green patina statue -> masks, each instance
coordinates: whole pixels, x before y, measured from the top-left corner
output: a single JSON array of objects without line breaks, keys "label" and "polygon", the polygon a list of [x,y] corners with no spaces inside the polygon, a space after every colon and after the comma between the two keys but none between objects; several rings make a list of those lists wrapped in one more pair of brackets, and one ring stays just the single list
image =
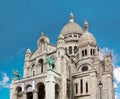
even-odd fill
[{"label": "green patina statue", "polygon": [[16,80],[19,80],[20,79],[20,75],[17,69],[16,71],[12,69],[13,78]]},{"label": "green patina statue", "polygon": [[52,58],[54,57],[47,57],[46,59],[49,64],[49,68],[54,69],[56,68],[54,59]]}]

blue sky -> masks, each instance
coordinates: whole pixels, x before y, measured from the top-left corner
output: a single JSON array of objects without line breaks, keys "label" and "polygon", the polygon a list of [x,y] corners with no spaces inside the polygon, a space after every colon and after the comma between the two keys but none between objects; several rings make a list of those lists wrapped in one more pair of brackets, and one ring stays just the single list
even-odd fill
[{"label": "blue sky", "polygon": [[56,44],[57,38],[62,28],[68,21],[70,12],[74,13],[75,21],[79,24],[80,24],[83,29],[83,24],[85,20],[87,20],[89,24],[89,30],[96,38],[98,44],[101,50],[104,54],[110,51],[112,51],[114,56],[113,63],[114,63],[115,81],[116,99],[120,99],[120,95],[117,93],[120,93],[120,78],[118,74],[120,74],[120,59],[119,61],[120,53],[120,44],[119,46],[120,40],[120,15],[119,11],[120,7],[120,1],[118,0],[64,0],[0,0],[0,57],[0,96],[2,96],[2,99],[9,99],[10,90],[9,85],[11,83],[12,75],[12,68],[17,69],[20,71],[22,77],[23,71],[24,59],[24,55],[27,48],[30,48],[32,52],[34,51],[37,46],[37,41],[42,31],[46,33],[50,39],[51,43],[52,43]]}]

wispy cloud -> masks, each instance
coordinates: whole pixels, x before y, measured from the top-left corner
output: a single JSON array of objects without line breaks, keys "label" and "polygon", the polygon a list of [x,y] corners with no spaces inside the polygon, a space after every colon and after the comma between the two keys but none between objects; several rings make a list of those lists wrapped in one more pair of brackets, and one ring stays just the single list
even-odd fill
[{"label": "wispy cloud", "polygon": [[2,81],[1,79],[0,84],[1,88],[10,88],[9,78],[7,74],[3,72],[1,72],[2,76]]}]

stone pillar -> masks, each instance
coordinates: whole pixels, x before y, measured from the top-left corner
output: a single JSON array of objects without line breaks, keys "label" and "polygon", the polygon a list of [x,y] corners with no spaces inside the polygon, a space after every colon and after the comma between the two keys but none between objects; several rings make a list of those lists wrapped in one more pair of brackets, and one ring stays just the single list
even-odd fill
[{"label": "stone pillar", "polygon": [[23,99],[27,99],[27,95],[26,92],[23,92]]},{"label": "stone pillar", "polygon": [[33,99],[38,99],[38,92],[34,90],[33,93]]},{"label": "stone pillar", "polygon": [[51,69],[47,71],[47,74],[46,85],[45,89],[46,87],[46,97],[45,95],[46,98],[44,99],[55,99],[55,84],[53,71]]},{"label": "stone pillar", "polygon": [[15,92],[14,97],[13,99],[17,99],[17,92],[16,94]]},{"label": "stone pillar", "polygon": [[96,99],[97,97],[97,86],[98,88],[97,82],[96,73],[94,72],[92,73],[91,74],[91,87],[88,92],[91,93],[91,99]]}]

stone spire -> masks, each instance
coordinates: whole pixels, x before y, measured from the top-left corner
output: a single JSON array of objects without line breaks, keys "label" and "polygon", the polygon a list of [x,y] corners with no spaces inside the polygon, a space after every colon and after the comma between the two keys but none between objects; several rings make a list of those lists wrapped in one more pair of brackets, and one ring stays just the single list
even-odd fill
[{"label": "stone spire", "polygon": [[86,20],[84,23],[84,32],[88,32],[88,22]]},{"label": "stone spire", "polygon": [[73,13],[70,13],[70,18],[69,22],[74,22],[74,17]]}]

